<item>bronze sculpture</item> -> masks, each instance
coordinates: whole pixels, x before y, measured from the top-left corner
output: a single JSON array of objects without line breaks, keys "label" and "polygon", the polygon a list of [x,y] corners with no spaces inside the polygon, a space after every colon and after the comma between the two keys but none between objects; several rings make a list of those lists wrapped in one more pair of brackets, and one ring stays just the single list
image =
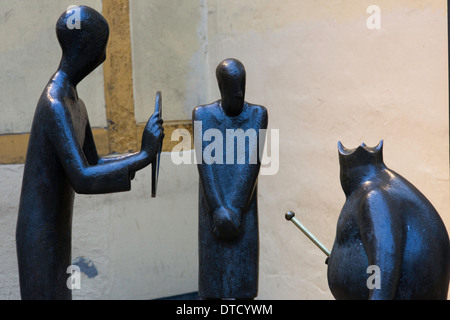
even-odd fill
[{"label": "bronze sculpture", "polygon": [[[22,299],[72,299],[72,294],[66,284],[68,277],[66,270],[71,264],[71,236],[74,193],[87,194],[96,194],[129,191],[135,172],[149,165],[155,157],[160,147],[163,136],[162,119],[156,111],[148,122],[143,134],[141,151],[133,154],[103,158],[98,156],[90,126],[87,111],[84,104],[77,94],[77,84],[101,64],[106,58],[106,50],[109,34],[108,22],[94,9],[84,6],[66,10],[61,16],[56,25],[57,37],[62,49],[62,57],[59,67],[48,83],[38,102],[32,126],[24,171],[16,232],[16,239],[21,295]],[[73,10],[78,10],[76,26],[71,25],[73,18]]]},{"label": "bronze sculpture", "polygon": [[[328,279],[330,290],[336,299],[410,300],[417,299],[446,299],[449,285],[450,265],[450,247],[448,233],[438,213],[426,197],[409,182],[384,164],[382,151],[383,141],[376,148],[370,148],[363,144],[359,148],[348,150],[339,142],[340,175],[342,187],[346,196],[346,200],[338,220],[335,242],[328,261]],[[378,287],[370,281],[371,274],[378,277]]]},{"label": "bronze sculpture", "polygon": [[[257,183],[261,160],[257,156],[261,150],[258,143],[249,141],[247,149],[235,151],[234,138],[232,142],[224,136],[239,129],[241,133],[254,132],[259,142],[264,141],[265,137],[261,130],[267,129],[268,119],[267,111],[265,107],[245,102],[246,73],[243,64],[235,59],[226,59],[219,64],[216,70],[216,74],[222,99],[208,105],[198,106],[193,112],[194,127],[199,122],[202,129],[194,133],[196,153],[204,160],[198,162],[199,180],[199,296],[204,299],[253,299],[257,296],[258,286],[259,242],[257,197]],[[214,141],[219,147],[215,152],[213,162],[207,154],[211,139],[204,136],[209,132],[217,133]],[[239,161],[245,156],[245,163]]]}]

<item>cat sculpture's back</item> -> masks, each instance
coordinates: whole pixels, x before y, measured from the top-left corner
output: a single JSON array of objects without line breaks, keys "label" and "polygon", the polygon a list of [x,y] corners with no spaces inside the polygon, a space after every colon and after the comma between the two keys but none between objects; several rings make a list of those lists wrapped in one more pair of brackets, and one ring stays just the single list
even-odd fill
[{"label": "cat sculpture's back", "polygon": [[[383,141],[376,148],[370,148],[363,144],[356,149],[346,149],[339,142],[339,156],[341,171],[341,184],[347,198],[338,220],[335,242],[328,263],[328,280],[331,292],[336,299],[447,299],[450,265],[450,247],[448,233],[440,216],[428,199],[415,187],[400,175],[385,166],[382,155]],[[374,283],[369,279],[371,275],[370,270],[375,270],[379,273]]]}]

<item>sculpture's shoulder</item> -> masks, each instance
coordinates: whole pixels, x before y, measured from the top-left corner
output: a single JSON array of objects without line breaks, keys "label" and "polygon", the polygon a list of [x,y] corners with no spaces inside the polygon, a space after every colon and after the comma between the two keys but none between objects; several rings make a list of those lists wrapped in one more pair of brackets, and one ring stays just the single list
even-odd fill
[{"label": "sculpture's shoulder", "polygon": [[46,116],[38,118],[42,121],[42,120],[48,120],[53,120],[56,115],[61,114],[65,112],[65,106],[64,99],[57,95],[53,92],[51,92],[46,88],[40,97],[37,104],[36,113],[37,115],[42,114]]},{"label": "sculpture's shoulder", "polygon": [[64,87],[59,84],[52,78],[47,84],[40,97],[38,103],[38,107],[47,109],[49,111],[51,110],[56,111],[59,109],[64,108],[67,100],[67,95],[65,92]]},{"label": "sculpture's shoulder", "polygon": [[268,122],[268,113],[267,108],[261,105],[252,104],[247,102],[246,103],[247,105],[252,119],[258,119],[261,124],[261,129],[263,129],[267,128]]},{"label": "sculpture's shoulder", "polygon": [[388,173],[391,178],[384,188],[384,190],[391,198],[396,199],[400,204],[401,202],[404,209],[408,206],[411,206],[415,208],[421,208],[421,210],[434,211],[436,210],[431,203],[423,193],[414,185],[410,181],[400,174],[392,170],[387,169]]},{"label": "sculpture's shoulder", "polygon": [[260,116],[267,117],[268,115],[268,113],[267,108],[261,105],[253,104],[247,102],[248,107],[250,108],[252,112],[259,114]]},{"label": "sculpture's shoulder", "polygon": [[259,112],[268,114],[267,113],[267,108],[264,106],[260,105],[247,102],[246,101],[247,106],[252,110],[258,111]]},{"label": "sculpture's shoulder", "polygon": [[198,121],[205,120],[213,116],[216,116],[220,114],[221,110],[220,111],[220,106],[218,101],[217,101],[210,104],[200,105],[196,107],[193,111],[192,116],[193,121]]},{"label": "sculpture's shoulder", "polygon": [[378,210],[382,207],[389,207],[393,205],[396,206],[396,203],[400,202],[405,205],[408,203],[415,202],[420,198],[420,192],[409,182],[403,177],[394,171],[387,168],[380,171],[370,179],[361,183],[359,186],[359,194],[364,203],[368,204],[370,208],[375,208]]},{"label": "sculpture's shoulder", "polygon": [[409,196],[406,194],[411,194],[416,191],[415,187],[405,178],[396,172],[386,167],[383,170],[377,171],[377,173],[373,178],[368,181],[371,183],[362,183],[360,187],[363,189],[366,189],[366,192],[377,193],[385,195],[387,197],[399,197],[404,195],[408,198]]},{"label": "sculpture's shoulder", "polygon": [[88,117],[86,106],[81,98],[79,98],[76,92],[72,91],[65,86],[58,83],[53,79],[51,79],[44,90],[39,100],[38,107],[43,112],[48,113],[49,117],[53,115],[59,118],[63,116],[68,119],[75,118],[85,121]]}]

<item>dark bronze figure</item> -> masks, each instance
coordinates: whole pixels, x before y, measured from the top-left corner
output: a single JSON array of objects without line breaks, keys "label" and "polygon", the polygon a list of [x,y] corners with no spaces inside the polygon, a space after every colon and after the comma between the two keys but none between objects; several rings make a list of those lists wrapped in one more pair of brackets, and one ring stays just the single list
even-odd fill
[{"label": "dark bronze figure", "polygon": [[[108,22],[94,9],[84,6],[80,6],[63,13],[56,24],[57,37],[62,49],[62,57],[59,67],[48,83],[37,105],[31,131],[23,179],[16,233],[16,238],[21,296],[25,299],[72,299],[72,294],[66,283],[69,276],[66,271],[71,264],[71,235],[74,192],[81,194],[96,194],[129,191],[135,172],[149,165],[157,153],[163,138],[162,120],[157,112],[150,118],[143,134],[141,152],[122,156],[102,158],[98,156],[94,142],[85,105],[77,94],[77,84],[100,65],[106,58],[106,50],[109,34]],[[74,10],[78,10],[78,20],[76,27],[71,27]]]},{"label": "dark bronze figure", "polygon": [[[258,286],[259,244],[257,195],[257,183],[260,166],[260,142],[265,140],[265,130],[268,124],[267,108],[244,102],[246,79],[246,73],[243,64],[235,59],[227,59],[220,63],[216,70],[216,74],[222,99],[208,105],[198,106],[193,112],[194,127],[201,123],[202,130],[194,133],[200,181],[199,182],[199,297],[206,299],[253,299],[257,296]],[[235,139],[227,139],[227,135],[238,132],[240,128],[242,133],[255,133],[257,142],[249,138],[244,149],[234,146]],[[209,146],[214,142],[219,146],[211,155],[216,159],[212,163],[208,157]],[[245,164],[238,159],[245,155]],[[202,156],[204,161],[198,161]]]},{"label": "dark bronze figure", "polygon": [[[152,162],[152,169],[151,194],[152,198],[156,198],[158,182],[159,178],[160,158],[160,157],[162,150],[163,144],[163,140],[161,140],[160,146],[154,159]],[[155,104],[155,113],[159,114],[160,115],[158,116],[162,118],[162,94],[161,92],[157,92]]]},{"label": "dark bronze figure", "polygon": [[338,221],[335,242],[328,261],[328,280],[331,291],[336,299],[371,299],[375,300],[446,299],[449,285],[450,263],[450,247],[448,233],[438,213],[425,196],[403,177],[386,167],[383,161],[382,148],[383,142],[373,149],[363,145],[355,149],[348,150],[339,143],[340,174],[342,187],[347,198]]}]

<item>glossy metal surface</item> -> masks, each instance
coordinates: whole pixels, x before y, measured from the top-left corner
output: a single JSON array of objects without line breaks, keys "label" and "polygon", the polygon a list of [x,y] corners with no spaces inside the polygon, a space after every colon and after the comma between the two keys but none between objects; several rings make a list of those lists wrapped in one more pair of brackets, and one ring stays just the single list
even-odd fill
[{"label": "glossy metal surface", "polygon": [[[71,264],[71,238],[73,205],[75,192],[82,194],[95,194],[128,191],[131,187],[131,179],[137,171],[147,166],[154,159],[163,137],[162,121],[158,114],[154,114],[145,128],[142,141],[142,151],[133,154],[103,158],[98,156],[93,137],[86,108],[82,100],[78,96],[76,85],[105,60],[109,29],[108,24],[101,14],[89,7],[81,6],[69,9],[61,15],[56,26],[56,33],[63,52],[59,67],[46,86],[38,102],[32,126],[24,171],[16,233],[16,239],[21,295],[23,299],[71,299],[72,295],[66,284],[68,278],[67,269]],[[69,28],[68,20],[73,18],[75,10],[79,10],[80,28]]]},{"label": "glossy metal surface", "polygon": [[[151,194],[152,198],[156,198],[159,178],[160,158],[160,157],[162,150],[163,144],[161,139],[161,143],[156,155],[155,159],[151,162],[152,168],[152,174],[151,189],[152,187]],[[161,92],[157,92],[155,103],[155,113],[158,114],[162,119],[162,94]]]},{"label": "glossy metal surface", "polygon": [[295,212],[290,211],[286,213],[285,217],[287,221],[290,221],[310,239],[324,254],[328,257],[330,254],[329,250],[306,228],[295,216]]},{"label": "glossy metal surface", "polygon": [[[260,167],[260,160],[253,164],[248,161],[250,153],[259,152],[259,146],[249,146],[245,151],[246,164],[238,164],[237,159],[239,151],[235,152],[233,164],[226,164],[227,152],[223,152],[223,163],[206,164],[203,160],[198,166],[199,179],[199,296],[206,299],[221,299],[225,298],[252,299],[257,296],[258,286],[259,251],[258,208],[257,203],[257,183]],[[193,113],[193,121],[202,122],[202,133],[195,132],[195,150],[203,153],[211,141],[202,138],[206,131],[213,129],[222,134],[221,138],[225,147],[227,130],[241,129],[245,131],[252,129],[259,133],[259,129],[266,129],[268,121],[267,111],[264,107],[244,102],[246,73],[243,64],[235,59],[227,59],[220,63],[216,73],[222,99],[210,104],[197,107]]]},{"label": "glossy metal surface", "polygon": [[[448,233],[438,213],[425,196],[403,177],[386,167],[383,161],[383,141],[376,147],[370,148],[363,144],[359,148],[348,150],[339,142],[339,152],[341,184],[347,198],[339,217],[334,245],[328,261],[328,280],[331,292],[336,299],[367,299],[380,300],[403,299],[446,299],[449,284],[450,264],[450,249]],[[368,266],[377,266],[380,271],[380,288],[369,288],[367,281],[370,275]]]}]

